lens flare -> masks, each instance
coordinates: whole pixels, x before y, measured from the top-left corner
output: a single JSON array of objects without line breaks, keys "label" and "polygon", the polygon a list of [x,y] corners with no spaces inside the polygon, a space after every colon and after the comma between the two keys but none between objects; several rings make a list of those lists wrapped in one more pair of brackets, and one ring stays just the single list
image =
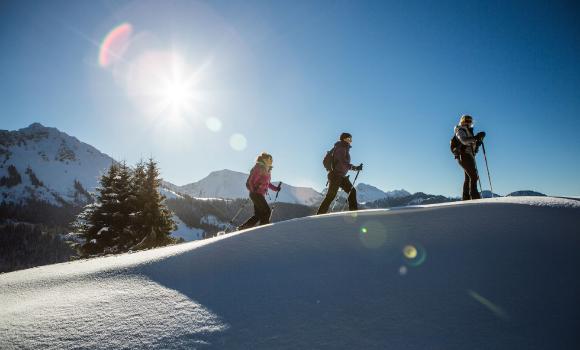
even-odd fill
[{"label": "lens flare", "polygon": [[358,235],[361,242],[366,248],[372,249],[376,249],[382,247],[387,241],[387,231],[385,226],[381,222],[375,221],[368,221],[359,229],[362,234]]},{"label": "lens flare", "polygon": [[211,117],[206,120],[206,127],[211,131],[216,132],[220,131],[222,127],[222,123],[219,119],[214,117]]},{"label": "lens flare", "polygon": [[413,259],[417,257],[417,250],[414,246],[410,245],[404,246],[403,253],[407,259]]},{"label": "lens flare", "polygon": [[505,320],[509,319],[509,317],[505,310],[503,309],[486,298],[482,296],[476,292],[472,290],[468,290],[468,294],[475,300],[485,307],[490,311],[497,317],[501,319]]},{"label": "lens flare", "polygon": [[242,151],[246,148],[247,144],[247,140],[244,135],[240,134],[236,133],[238,134],[233,134],[230,138],[230,145],[234,150],[238,151]]},{"label": "lens flare", "polygon": [[133,30],[132,25],[128,23],[124,23],[111,30],[103,40],[100,46],[99,55],[99,65],[104,68],[108,67],[117,61],[121,59],[128,46]]},{"label": "lens flare", "polygon": [[427,256],[426,251],[422,246],[415,244],[416,245],[408,244],[402,250],[403,256],[407,264],[412,267],[417,267],[421,265],[425,262]]}]

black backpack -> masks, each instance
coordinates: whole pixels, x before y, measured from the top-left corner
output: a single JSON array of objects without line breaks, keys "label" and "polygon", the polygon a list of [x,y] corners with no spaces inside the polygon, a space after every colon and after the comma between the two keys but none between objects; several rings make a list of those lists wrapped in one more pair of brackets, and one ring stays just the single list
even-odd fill
[{"label": "black backpack", "polygon": [[461,153],[464,152],[464,147],[465,147],[459,140],[455,134],[454,134],[450,142],[450,149],[455,158],[458,158]]},{"label": "black backpack", "polygon": [[331,150],[326,152],[322,162],[325,169],[329,172],[333,170],[334,170],[334,158],[333,156],[334,152],[334,148]]},{"label": "black backpack", "polygon": [[253,191],[252,190],[250,187],[250,182],[249,184],[250,179],[252,176],[252,174],[255,168],[255,165],[250,171],[250,172],[246,181],[246,187],[249,191]]}]

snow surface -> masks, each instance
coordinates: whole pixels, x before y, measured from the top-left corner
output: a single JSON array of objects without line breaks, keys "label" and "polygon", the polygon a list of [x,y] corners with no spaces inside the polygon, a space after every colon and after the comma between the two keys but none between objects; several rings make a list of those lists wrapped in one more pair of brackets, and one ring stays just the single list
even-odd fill
[{"label": "snow surface", "polygon": [[556,198],[521,197],[492,199],[449,204],[331,214],[292,220],[210,239],[142,252],[46,266],[0,275],[0,349],[30,348],[55,349],[71,348],[104,349],[118,348],[135,349],[149,348],[308,349],[574,349],[579,348],[580,242],[580,201]]}]

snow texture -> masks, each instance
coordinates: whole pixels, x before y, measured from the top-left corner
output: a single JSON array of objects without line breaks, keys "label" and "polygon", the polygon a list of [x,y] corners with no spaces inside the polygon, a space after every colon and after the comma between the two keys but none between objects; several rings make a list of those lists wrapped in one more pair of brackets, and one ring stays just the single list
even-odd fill
[{"label": "snow texture", "polygon": [[93,349],[191,348],[268,349],[576,349],[580,347],[579,328],[580,263],[580,201],[557,198],[520,197],[491,199],[449,204],[331,214],[292,220],[210,239],[142,252],[46,266],[0,275],[0,349],[31,348],[54,349],[74,348]]}]

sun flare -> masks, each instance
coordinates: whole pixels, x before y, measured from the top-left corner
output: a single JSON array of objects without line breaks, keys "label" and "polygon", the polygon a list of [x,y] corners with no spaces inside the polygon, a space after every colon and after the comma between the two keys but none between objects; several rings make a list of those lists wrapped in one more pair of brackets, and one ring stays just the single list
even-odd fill
[{"label": "sun flare", "polygon": [[149,52],[138,59],[132,66],[128,81],[128,86],[130,93],[137,101],[140,107],[148,114],[169,121],[174,121],[186,118],[196,112],[196,106],[199,102],[199,80],[203,70],[193,70],[182,56],[172,51],[164,51],[162,52]]}]

